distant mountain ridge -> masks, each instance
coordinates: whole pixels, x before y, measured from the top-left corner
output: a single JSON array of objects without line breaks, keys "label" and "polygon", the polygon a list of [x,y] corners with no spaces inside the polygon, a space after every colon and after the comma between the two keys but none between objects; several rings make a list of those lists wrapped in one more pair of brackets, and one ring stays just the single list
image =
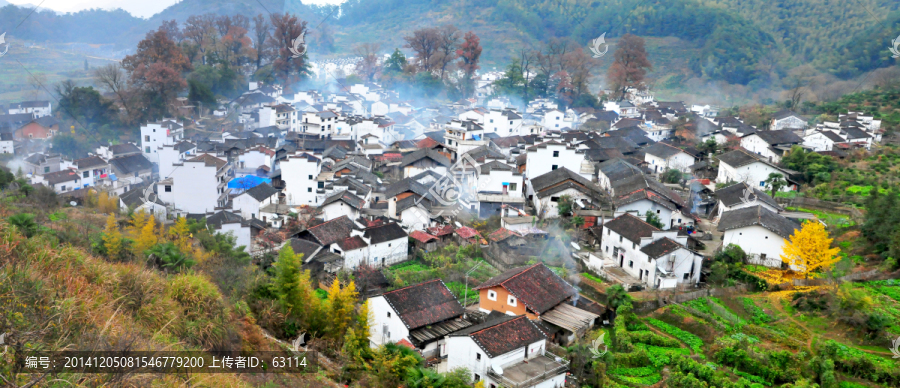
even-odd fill
[{"label": "distant mountain ridge", "polygon": [[[184,0],[145,20],[133,17],[122,11],[84,11],[70,15],[59,15],[54,23],[60,32],[48,33],[32,23],[9,34],[27,39],[95,43],[115,43],[123,47],[133,47],[149,31],[155,29],[164,21],[173,19],[183,23],[189,16],[207,13],[255,15],[287,11],[308,22],[311,29],[324,22],[334,34],[334,55],[352,54],[355,44],[378,41],[385,52],[404,45],[403,36],[420,27],[452,24],[465,31],[472,30],[481,37],[485,61],[501,64],[508,62],[520,47],[537,47],[550,38],[567,37],[586,44],[604,32],[610,42],[628,32],[647,37],[676,37],[698,48],[685,53],[687,71],[695,75],[736,84],[755,85],[785,76],[787,70],[808,62],[846,78],[876,68],[894,64],[887,49],[890,44],[890,31],[900,31],[900,2],[892,0],[865,0],[852,4],[839,0],[660,0],[639,3],[628,0],[572,0],[565,2],[543,0],[349,0],[337,10],[330,6],[310,6],[295,0]],[[17,20],[0,12],[0,29],[11,30]]]}]

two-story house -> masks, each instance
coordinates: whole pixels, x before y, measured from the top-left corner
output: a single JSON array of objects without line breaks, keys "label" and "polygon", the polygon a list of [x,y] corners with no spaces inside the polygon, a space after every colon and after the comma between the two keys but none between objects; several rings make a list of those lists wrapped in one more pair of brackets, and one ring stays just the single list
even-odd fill
[{"label": "two-story house", "polygon": [[569,362],[547,351],[547,336],[537,325],[524,316],[511,317],[507,316],[495,319],[454,332],[447,336],[445,350],[441,352],[447,356],[446,362],[440,365],[438,369],[451,370],[464,368],[471,373],[474,381],[484,381],[484,388],[515,387],[554,388],[564,386]]},{"label": "two-story house", "polygon": [[625,213],[603,224],[602,233],[602,253],[613,260],[619,267],[642,283],[655,288],[674,288],[678,283],[695,284],[699,281],[703,256],[687,248],[687,236],[679,236],[677,231],[662,231],[631,214]]},{"label": "two-story house", "polygon": [[142,125],[140,129],[141,133],[141,149],[150,161],[155,164],[159,164],[159,148],[164,145],[173,145],[181,141],[184,137],[184,132],[183,125],[171,119],[165,119],[159,122],[149,122],[145,125]]}]

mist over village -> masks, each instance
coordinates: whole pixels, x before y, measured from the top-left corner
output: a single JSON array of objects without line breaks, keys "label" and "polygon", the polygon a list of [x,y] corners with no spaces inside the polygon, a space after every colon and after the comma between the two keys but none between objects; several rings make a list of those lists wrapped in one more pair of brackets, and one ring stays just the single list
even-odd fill
[{"label": "mist over village", "polygon": [[866,0],[856,5],[833,0],[628,2],[619,0],[441,2],[376,0],[306,3],[296,0],[189,0],[143,5],[124,0],[28,4],[0,2],[0,380],[7,387],[86,386],[508,388],[662,387],[789,388],[900,387],[900,4],[885,0]]}]

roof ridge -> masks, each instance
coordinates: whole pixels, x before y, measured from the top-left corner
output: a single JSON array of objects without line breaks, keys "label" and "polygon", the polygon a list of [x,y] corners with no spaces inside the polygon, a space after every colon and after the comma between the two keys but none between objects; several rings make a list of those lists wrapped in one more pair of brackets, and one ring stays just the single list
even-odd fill
[{"label": "roof ridge", "polygon": [[441,281],[443,283],[442,279],[438,278],[434,279],[420,283],[407,286],[383,293],[382,295],[384,295],[396,292],[407,289],[413,287],[419,286],[437,281]]},{"label": "roof ridge", "polygon": [[471,336],[499,326],[507,324],[523,318],[526,318],[526,315],[520,315],[506,321],[495,324],[496,325],[489,326],[483,329],[470,333],[469,336]]},{"label": "roof ridge", "polygon": [[498,285],[502,285],[516,277],[534,268],[539,265],[543,264],[543,262],[540,262],[527,267],[518,273],[510,277],[499,283],[498,284]]}]

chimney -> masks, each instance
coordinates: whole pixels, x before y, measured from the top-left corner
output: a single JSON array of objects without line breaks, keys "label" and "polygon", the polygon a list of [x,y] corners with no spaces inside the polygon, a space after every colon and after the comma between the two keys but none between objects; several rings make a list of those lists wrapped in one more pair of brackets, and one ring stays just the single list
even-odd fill
[{"label": "chimney", "polygon": [[394,197],[388,200],[388,216],[393,219],[397,219],[397,208],[396,197]]}]

